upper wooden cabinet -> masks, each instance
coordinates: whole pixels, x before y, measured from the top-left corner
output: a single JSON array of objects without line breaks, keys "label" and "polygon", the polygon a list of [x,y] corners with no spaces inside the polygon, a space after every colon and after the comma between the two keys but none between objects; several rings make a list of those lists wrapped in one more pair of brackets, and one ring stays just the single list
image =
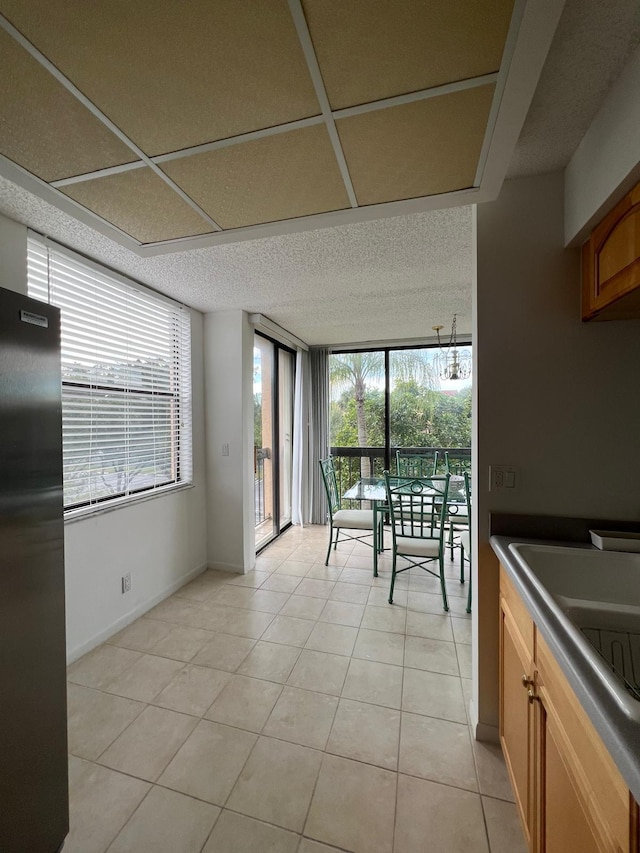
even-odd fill
[{"label": "upper wooden cabinet", "polygon": [[582,320],[606,320],[640,318],[640,183],[625,196],[594,230],[582,249]]}]

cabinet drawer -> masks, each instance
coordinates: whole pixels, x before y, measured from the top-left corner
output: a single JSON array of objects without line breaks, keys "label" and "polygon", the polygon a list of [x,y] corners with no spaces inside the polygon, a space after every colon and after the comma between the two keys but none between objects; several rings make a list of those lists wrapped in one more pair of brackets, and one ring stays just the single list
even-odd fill
[{"label": "cabinet drawer", "polygon": [[602,851],[630,851],[635,846],[630,844],[631,820],[629,790],[602,741],[578,700],[543,638],[538,634],[536,640],[536,670],[537,692],[550,718],[555,720],[554,735],[562,752],[567,769],[595,837],[599,838]]},{"label": "cabinet drawer", "polygon": [[534,624],[532,618],[519,595],[516,591],[504,567],[500,564],[500,594],[513,621],[520,635],[520,638],[527,651],[530,658],[534,659],[535,639]]}]

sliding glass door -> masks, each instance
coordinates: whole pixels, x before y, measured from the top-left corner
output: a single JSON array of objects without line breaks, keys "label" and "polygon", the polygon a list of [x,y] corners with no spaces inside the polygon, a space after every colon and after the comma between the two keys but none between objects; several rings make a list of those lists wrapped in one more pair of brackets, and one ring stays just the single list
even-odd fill
[{"label": "sliding glass door", "polygon": [[291,523],[293,421],[293,404],[295,355],[292,351],[256,332],[254,340],[254,493],[256,536],[256,549],[259,550],[271,541]]}]

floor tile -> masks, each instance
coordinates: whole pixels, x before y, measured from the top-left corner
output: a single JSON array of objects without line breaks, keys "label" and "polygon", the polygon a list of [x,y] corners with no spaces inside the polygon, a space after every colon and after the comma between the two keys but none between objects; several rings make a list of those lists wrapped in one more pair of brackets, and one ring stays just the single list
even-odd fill
[{"label": "floor tile", "polygon": [[187,620],[199,611],[197,603],[184,599],[172,596],[154,607],[145,614],[146,618],[150,618],[181,624],[189,624]]},{"label": "floor tile", "polygon": [[445,720],[403,712],[402,717],[400,740],[399,769],[401,773],[420,777],[477,792],[478,786],[468,725],[456,723]]},{"label": "floor tile", "polygon": [[302,830],[316,782],[322,758],[322,752],[271,738],[260,737],[243,770],[227,802],[229,808],[255,818],[298,832]]},{"label": "floor tile", "polygon": [[296,591],[297,594],[310,597],[328,599],[333,591],[334,586],[334,582],[314,579],[306,577],[302,580]]},{"label": "floor tile", "polygon": [[169,633],[154,646],[154,654],[183,661],[190,661],[214,636],[213,632],[194,627],[182,626],[171,626]]},{"label": "floor tile", "polygon": [[148,706],[113,743],[100,758],[100,763],[119,771],[150,781],[155,781],[198,722],[196,718],[164,709]]},{"label": "floor tile", "polygon": [[405,636],[389,632],[379,631],[364,628],[360,628],[353,652],[353,657],[360,659],[370,660],[395,665],[403,665]]},{"label": "floor tile", "polygon": [[324,607],[325,603],[323,599],[300,595],[296,592],[282,608],[280,615],[284,615],[315,620],[318,618]]},{"label": "floor tile", "polygon": [[[414,610],[420,612],[424,612],[436,614],[440,614],[444,612],[443,600],[441,594],[420,592],[409,590],[407,606],[409,610]],[[448,606],[451,607],[451,601]]]},{"label": "floor tile", "polygon": [[320,841],[344,848],[355,853],[392,853],[396,787],[396,774],[386,770],[332,755],[325,755],[305,827],[305,834]]},{"label": "floor tile", "polygon": [[104,689],[112,693],[129,698],[149,702],[163,689],[184,666],[183,662],[157,656],[144,654],[121,674],[106,685]]},{"label": "floor tile", "polygon": [[404,664],[408,667],[451,675],[459,675],[455,643],[426,638],[410,636],[406,638]]},{"label": "floor tile", "polygon": [[428,839],[429,850],[453,853],[489,853],[480,799],[479,795],[452,787],[400,774],[398,778],[398,794],[395,835],[394,853],[425,853],[425,839]]},{"label": "floor tile", "polygon": [[229,672],[193,665],[186,665],[154,700],[153,704],[176,711],[200,717],[204,714],[232,676]]},{"label": "floor tile", "polygon": [[301,579],[298,576],[275,573],[270,576],[268,580],[264,582],[261,588],[265,590],[269,590],[288,593],[293,593],[299,584]]},{"label": "floor tile", "polygon": [[402,667],[366,660],[352,659],[342,693],[342,697],[397,709],[401,708],[402,686],[403,671]]},{"label": "floor tile", "polygon": [[301,647],[304,646],[316,623],[311,620],[288,616],[277,615],[262,637],[263,641],[272,642]]},{"label": "floor tile", "polygon": [[257,739],[255,734],[202,719],[186,740],[163,772],[158,781],[162,785],[220,806],[224,804],[246,762]]},{"label": "floor tile", "polygon": [[274,620],[274,614],[260,611],[241,608],[230,608],[225,620],[224,629],[225,633],[246,637],[252,639],[259,639]]},{"label": "floor tile", "polygon": [[288,680],[289,684],[300,688],[340,696],[349,664],[349,658],[332,654],[304,649],[301,654]]},{"label": "floor tile", "polygon": [[368,587],[358,584],[345,583],[340,581],[336,583],[330,597],[331,600],[341,601],[351,603],[364,605],[367,602],[370,591]]},{"label": "floor tile", "polygon": [[255,591],[249,602],[246,606],[252,610],[261,611],[266,613],[275,614],[279,613],[282,608],[289,598],[289,593],[259,589]]},{"label": "floor tile", "polygon": [[480,790],[483,795],[503,800],[514,801],[514,793],[507,772],[502,750],[499,744],[487,743],[473,740],[472,742]]},{"label": "floor tile", "polygon": [[[266,581],[271,577],[271,571],[262,571],[257,569],[235,577],[228,581],[229,585],[234,585],[255,588],[261,588]],[[279,566],[280,561],[273,561]]]},{"label": "floor tile", "polygon": [[282,690],[282,685],[271,682],[234,674],[229,682],[205,714],[205,718],[251,731],[260,732],[267,720]]},{"label": "floor tile", "polygon": [[299,846],[297,853],[337,853],[337,848],[332,846],[330,847],[314,840],[303,837]]},{"label": "floor tile", "polygon": [[281,683],[286,682],[300,654],[300,648],[291,646],[260,641],[255,646],[238,670],[239,674]]},{"label": "floor tile", "polygon": [[251,588],[227,584],[216,594],[214,603],[218,605],[228,605],[245,608],[254,595],[255,590]]},{"label": "floor tile", "polygon": [[234,614],[238,609],[230,606],[216,603],[216,598],[212,599],[203,603],[194,613],[190,615],[186,621],[189,626],[213,632],[225,632],[227,622]]},{"label": "floor tile", "polygon": [[349,656],[352,652],[358,633],[358,628],[324,622],[317,622],[314,627],[306,643],[306,647],[313,650]]},{"label": "floor tile", "polygon": [[150,784],[78,758],[71,757],[69,763],[70,825],[70,831],[64,845],[65,853],[103,853],[149,791]]},{"label": "floor tile", "polygon": [[210,642],[206,644],[196,656],[192,659],[192,663],[233,672],[240,666],[255,645],[255,640],[224,634],[217,634]]},{"label": "floor tile", "polygon": [[347,602],[331,601],[327,601],[318,621],[355,627],[357,629],[360,625],[364,611],[364,605],[355,604]]},{"label": "floor tile", "polygon": [[205,572],[182,587],[175,593],[176,597],[183,598],[197,602],[201,602],[206,600],[211,597],[216,590],[220,588],[221,583],[212,578],[208,578]]},{"label": "floor tile", "polygon": [[278,566],[275,571],[276,574],[284,574],[297,576],[301,578],[305,577],[310,567],[309,563],[299,561],[292,559],[287,559]]},{"label": "floor tile", "polygon": [[69,681],[89,687],[102,689],[142,657],[142,653],[109,645],[103,645],[90,652],[75,662],[68,668],[67,675]]},{"label": "floor tile", "polygon": [[296,853],[298,849],[299,836],[291,832],[236,813],[224,810],[218,819],[207,843],[203,849],[202,853]]},{"label": "floor tile", "polygon": [[515,804],[483,796],[482,800],[490,846],[491,853],[527,853],[527,846]]},{"label": "floor tile", "polygon": [[172,791],[154,787],[110,847],[108,853],[141,853],[141,851],[153,851],[153,853],[175,853],[179,851],[199,851],[207,838],[220,811],[217,807],[199,801]]},{"label": "floor tile", "polygon": [[326,566],[322,563],[314,563],[305,576],[308,578],[334,582],[339,578],[342,571],[343,566],[333,565]]},{"label": "floor tile", "polygon": [[352,553],[347,560],[345,566],[347,568],[359,569],[371,572],[373,571],[373,553],[371,548],[369,551],[364,553]]},{"label": "floor tile", "polygon": [[145,704],[81,686],[69,682],[67,691],[68,701],[68,744],[70,753],[87,759],[96,759],[126,728],[143,710]]},{"label": "floor tile", "polygon": [[345,757],[372,764],[391,770],[397,770],[400,724],[400,712],[396,710],[341,698],[325,751]]},{"label": "floor tile", "polygon": [[[389,589],[389,584],[382,586],[372,586],[369,592],[367,603],[373,606],[379,606],[384,607],[388,605]],[[394,604],[402,607],[406,607],[407,601],[407,591],[396,587],[394,590],[394,596],[393,600]]]},{"label": "floor tile", "polygon": [[338,703],[337,697],[305,690],[285,686],[263,730],[263,734],[313,748],[324,749],[331,729]]},{"label": "floor tile", "polygon": [[471,620],[454,617],[450,619],[453,630],[455,643],[472,644],[472,624]]},{"label": "floor tile", "polygon": [[454,722],[467,723],[467,718],[462,693],[461,680],[457,677],[417,670],[406,669],[404,673],[402,705],[402,710],[449,720]]},{"label": "floor tile", "polygon": [[416,636],[452,642],[453,638],[453,634],[451,626],[451,619],[447,613],[432,614],[413,611],[407,611],[406,634]]},{"label": "floor tile", "polygon": [[258,555],[256,559],[255,570],[262,572],[273,573],[278,566],[282,563],[284,557],[279,555],[282,551],[286,556],[293,550],[282,546],[278,547],[279,543],[275,543],[274,546],[270,547],[267,555]]},{"label": "floor tile", "polygon": [[172,628],[170,624],[141,617],[109,639],[109,644],[142,652],[148,652],[162,639],[171,632]]},{"label": "floor tile", "polygon": [[472,678],[472,648],[470,645],[462,644],[456,644],[456,649],[460,674],[463,678]]},{"label": "floor tile", "polygon": [[370,606],[366,606],[362,620],[361,627],[374,630],[394,632],[403,634],[405,632],[406,618],[406,608],[399,606],[388,604],[384,607]]},{"label": "floor tile", "polygon": [[350,568],[345,568],[339,576],[338,582],[356,584],[358,585],[371,586],[373,578],[371,572]]}]

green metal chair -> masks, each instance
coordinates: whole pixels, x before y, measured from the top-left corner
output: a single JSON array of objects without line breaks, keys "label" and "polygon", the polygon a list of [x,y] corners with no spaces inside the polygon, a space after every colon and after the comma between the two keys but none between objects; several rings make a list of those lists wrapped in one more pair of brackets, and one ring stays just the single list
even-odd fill
[{"label": "green metal chair", "polygon": [[396,467],[397,475],[401,477],[427,477],[435,475],[437,470],[439,454],[437,450],[427,451],[420,454],[414,454],[402,453],[399,449],[396,452]]},{"label": "green metal chair", "polygon": [[469,525],[466,530],[462,531],[460,536],[461,556],[461,582],[464,583],[464,561],[468,562],[470,568],[469,573],[467,603],[466,612],[471,614],[472,594],[472,576],[471,567],[472,559],[470,518],[471,520],[471,479],[468,472],[464,472],[465,490],[466,500],[467,516],[469,520]]},{"label": "green metal chair", "polygon": [[[389,603],[392,604],[396,575],[411,568],[419,568],[440,579],[444,610],[449,611],[445,582],[444,569],[445,537],[449,475],[417,478],[390,478],[389,472],[385,472],[386,491],[391,521],[393,556]],[[397,567],[397,557],[403,558],[410,564],[401,568]],[[437,571],[427,566],[432,563],[437,563]]]},{"label": "green metal chair", "polygon": [[[333,459],[330,455],[326,460],[320,460],[320,466],[327,499],[330,529],[329,544],[325,564],[328,565],[332,543],[335,551],[338,543],[350,540],[362,541],[374,547],[379,547],[378,542],[382,542],[382,530],[383,516],[381,512],[378,516],[377,523],[380,530],[374,531],[374,510],[357,509],[353,510],[341,509],[341,497],[338,489]],[[356,535],[346,533],[340,538],[340,531],[353,530],[366,531]],[[370,543],[365,541],[371,534],[374,542]]]},{"label": "green metal chair", "polygon": [[453,454],[448,451],[445,451],[444,456],[444,466],[445,472],[454,475],[462,476],[466,470],[469,474],[471,471],[471,456],[466,454]]}]

